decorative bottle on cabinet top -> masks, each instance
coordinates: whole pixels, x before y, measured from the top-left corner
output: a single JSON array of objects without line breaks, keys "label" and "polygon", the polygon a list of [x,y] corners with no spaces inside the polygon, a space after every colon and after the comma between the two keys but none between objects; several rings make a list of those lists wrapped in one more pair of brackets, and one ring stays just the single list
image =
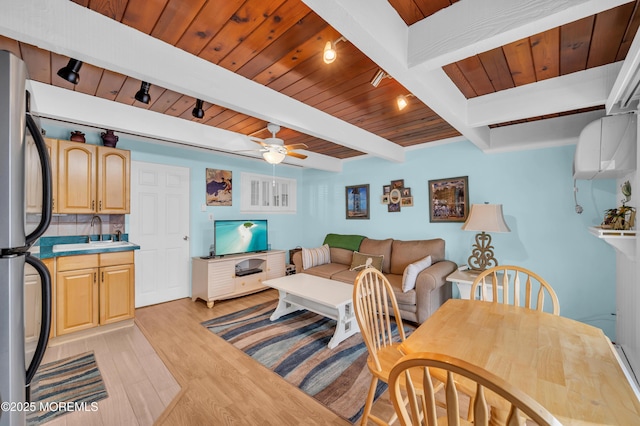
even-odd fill
[{"label": "decorative bottle on cabinet top", "polygon": [[72,131],[70,136],[70,140],[73,141],[84,143],[86,142],[84,133],[79,131]]},{"label": "decorative bottle on cabinet top", "polygon": [[115,147],[119,139],[119,137],[113,133],[113,130],[106,130],[106,132],[101,133],[101,137],[103,141],[103,145],[109,147]]}]

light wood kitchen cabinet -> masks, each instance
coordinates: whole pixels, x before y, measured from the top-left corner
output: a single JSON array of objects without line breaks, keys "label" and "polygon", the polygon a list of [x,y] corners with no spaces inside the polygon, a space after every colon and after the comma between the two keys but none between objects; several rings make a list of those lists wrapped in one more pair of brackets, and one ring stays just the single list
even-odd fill
[{"label": "light wood kitchen cabinet", "polygon": [[133,250],[129,252],[111,253],[100,254],[100,324],[103,325],[120,321],[134,317],[134,282],[135,278],[134,265],[134,257]]},{"label": "light wood kitchen cabinet", "polygon": [[58,336],[94,327],[113,323],[134,317],[134,255],[132,250],[127,252],[107,253],[61,257],[57,259],[56,290],[56,335]]},{"label": "light wood kitchen cabinet", "polygon": [[56,290],[56,335],[58,336],[95,327],[99,324],[99,314],[98,310],[99,296],[98,280],[99,268],[99,254],[84,255],[61,257],[57,259]]},{"label": "light wood kitchen cabinet", "polygon": [[57,195],[58,202],[57,213],[112,214],[126,214],[130,212],[130,151],[69,141],[57,140],[58,159],[57,166],[58,172]]}]

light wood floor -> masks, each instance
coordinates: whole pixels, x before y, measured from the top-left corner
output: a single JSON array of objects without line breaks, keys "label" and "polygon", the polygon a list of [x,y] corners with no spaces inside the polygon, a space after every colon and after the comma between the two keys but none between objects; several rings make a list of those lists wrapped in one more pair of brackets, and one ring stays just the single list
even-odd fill
[{"label": "light wood floor", "polygon": [[89,351],[93,351],[109,397],[99,401],[97,411],[73,412],[65,414],[46,423],[47,426],[122,425],[151,425],[158,419],[180,391],[180,387],[136,325],[86,338],[48,347],[42,363],[47,363]]},{"label": "light wood floor", "polygon": [[[97,347],[96,356],[110,395],[104,402],[110,400],[109,405],[95,413],[71,413],[51,422],[46,426],[71,425],[146,425],[154,420],[157,425],[344,425],[350,424],[306,394],[202,326],[201,322],[277,298],[276,290],[268,290],[252,295],[215,303],[213,309],[207,309],[205,303],[182,299],[136,310],[136,327],[130,328],[133,333],[94,345],[88,340],[68,343],[53,351],[47,350],[47,362]],[[154,380],[166,381],[161,367],[155,363],[146,364],[142,355],[149,356],[149,351],[158,355],[181,389],[174,398],[168,396],[174,388],[157,391],[155,397],[142,396],[146,387],[155,388]],[[373,407],[374,413],[387,419],[394,410],[384,394]],[[99,349],[127,353],[103,362]],[[132,367],[131,376],[118,374],[123,367]],[[150,383],[143,385],[137,379],[147,373]],[[123,398],[133,393],[132,403],[127,404]],[[160,403],[169,403],[166,409],[160,408]],[[116,385],[117,393],[109,390]],[[139,365],[132,360],[138,358]]]}]

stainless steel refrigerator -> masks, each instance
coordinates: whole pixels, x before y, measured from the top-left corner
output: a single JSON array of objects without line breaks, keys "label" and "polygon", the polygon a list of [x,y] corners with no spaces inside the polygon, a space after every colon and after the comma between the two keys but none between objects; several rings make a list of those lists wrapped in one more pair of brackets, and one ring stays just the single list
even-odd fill
[{"label": "stainless steel refrigerator", "polygon": [[[29,254],[30,247],[48,228],[51,218],[51,176],[48,152],[32,110],[34,103],[28,87],[27,70],[24,62],[13,54],[0,49],[0,402],[3,408],[0,412],[0,426],[26,425],[26,413],[22,404],[29,401],[29,385],[42,359],[48,340],[51,318],[51,294],[50,275],[42,262]],[[42,316],[37,344],[32,357],[25,352],[25,302],[24,293],[26,264],[31,265],[40,276]],[[33,222],[27,219],[26,187],[33,188],[34,181],[39,183],[37,190],[41,196],[40,211],[29,214],[29,218],[36,218]],[[28,173],[27,158],[31,146],[35,146],[38,159],[35,173]]]}]

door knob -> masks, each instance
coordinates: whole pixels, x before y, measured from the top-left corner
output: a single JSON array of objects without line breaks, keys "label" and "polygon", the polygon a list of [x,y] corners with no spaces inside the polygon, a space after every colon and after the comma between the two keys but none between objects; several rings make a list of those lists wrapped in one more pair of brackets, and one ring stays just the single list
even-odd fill
[{"label": "door knob", "polygon": [[188,236],[184,236],[183,239],[183,240],[188,241],[189,237]]}]

